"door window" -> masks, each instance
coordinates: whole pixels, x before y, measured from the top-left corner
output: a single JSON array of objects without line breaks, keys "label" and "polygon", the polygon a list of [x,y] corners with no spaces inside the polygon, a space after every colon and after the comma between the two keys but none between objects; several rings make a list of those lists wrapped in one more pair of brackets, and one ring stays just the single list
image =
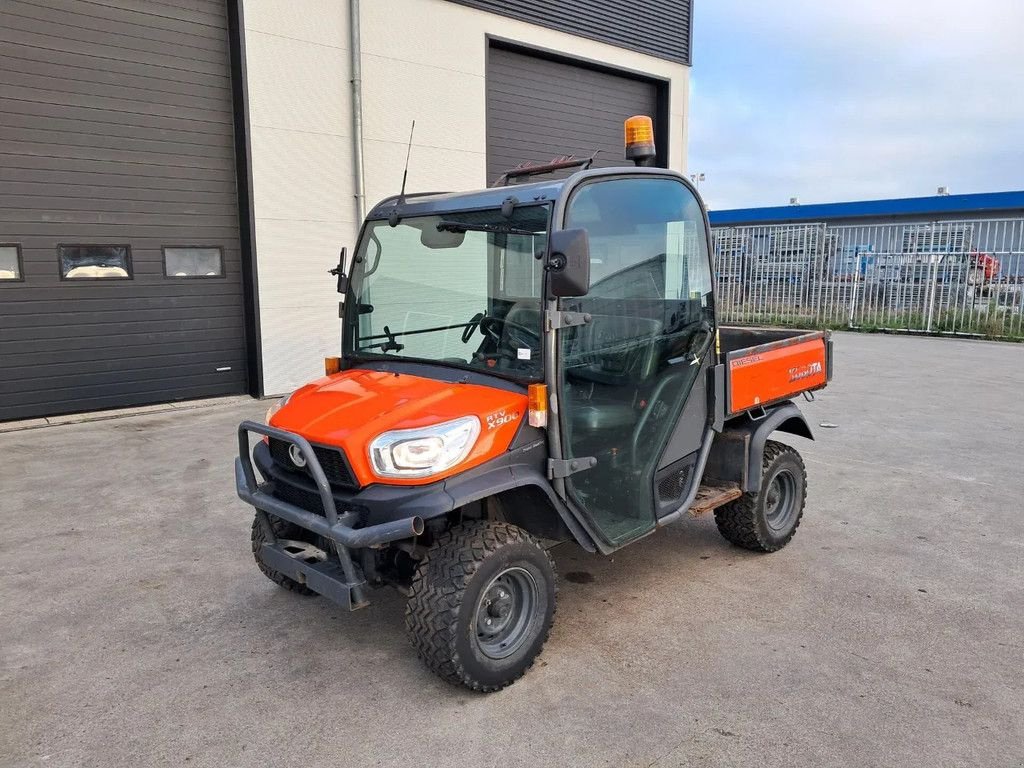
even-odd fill
[{"label": "door window", "polygon": [[585,312],[593,319],[586,325],[560,330],[560,385],[564,406],[560,411],[568,458],[594,456],[599,460],[596,468],[572,475],[566,483],[570,493],[611,543],[619,545],[647,532],[655,525],[654,472],[713,339],[712,283],[703,212],[686,185],[672,178],[632,178],[595,181],[578,190],[568,204],[565,227],[588,230],[591,256],[591,289],[587,296],[563,302],[563,309]]},{"label": "door window", "polygon": [[164,265],[164,273],[166,277],[177,278],[197,278],[224,277],[223,258],[223,250],[219,247],[169,247],[163,247]]},{"label": "door window", "polygon": [[23,278],[21,266],[20,249],[18,245],[10,244],[0,244],[0,281],[21,281]]},{"label": "door window", "polygon": [[132,273],[130,247],[126,245],[58,245],[58,255],[62,280],[88,280],[131,279]]}]

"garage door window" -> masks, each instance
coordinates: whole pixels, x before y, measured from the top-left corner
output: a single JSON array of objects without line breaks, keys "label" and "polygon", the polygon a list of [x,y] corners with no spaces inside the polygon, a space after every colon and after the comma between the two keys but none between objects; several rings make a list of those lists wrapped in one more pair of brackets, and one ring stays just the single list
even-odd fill
[{"label": "garage door window", "polygon": [[165,247],[163,251],[165,276],[172,278],[207,278],[224,276],[222,248],[218,247],[204,247],[189,246],[187,247]]},{"label": "garage door window", "polygon": [[131,279],[132,275],[130,247],[126,245],[58,245],[58,253],[62,280],[104,280]]},{"label": "garage door window", "polygon": [[0,244],[0,281],[19,281],[23,280],[19,246],[15,244]]}]

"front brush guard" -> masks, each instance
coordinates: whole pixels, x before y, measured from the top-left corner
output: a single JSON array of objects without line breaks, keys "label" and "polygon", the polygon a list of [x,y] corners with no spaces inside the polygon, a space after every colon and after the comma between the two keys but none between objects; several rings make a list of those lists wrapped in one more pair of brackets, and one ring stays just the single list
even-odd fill
[{"label": "front brush guard", "polygon": [[[239,497],[257,509],[257,514],[270,514],[317,534],[333,543],[338,560],[299,559],[290,554],[287,548],[275,539],[264,543],[260,555],[267,566],[352,610],[367,605],[365,580],[353,562],[350,550],[379,545],[420,535],[424,529],[423,519],[415,516],[364,528],[352,527],[359,515],[351,510],[338,514],[330,485],[310,443],[300,435],[252,421],[243,421],[238,428],[238,456],[235,463],[236,490]],[[324,512],[321,516],[275,497],[258,483],[251,456],[249,437],[251,432],[295,445],[303,457],[320,496]],[[272,530],[268,523],[266,529],[271,536]]]}]

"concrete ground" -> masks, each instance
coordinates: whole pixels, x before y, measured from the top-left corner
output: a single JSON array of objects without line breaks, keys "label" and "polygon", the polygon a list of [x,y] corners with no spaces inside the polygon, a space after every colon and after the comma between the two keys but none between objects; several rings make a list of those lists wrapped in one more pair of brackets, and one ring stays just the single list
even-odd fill
[{"label": "concrete ground", "polygon": [[540,662],[524,679],[497,695],[475,695],[438,681],[419,664],[404,635],[402,599],[385,591],[369,609],[348,615],[322,599],[301,599],[278,588],[256,570],[248,549],[250,510],[235,498],[231,466],[238,420],[261,415],[266,405],[255,402],[0,434],[0,766],[434,766],[1024,766],[1024,410],[1024,345],[838,334],[836,382],[804,409],[812,423],[835,422],[812,443],[793,438],[806,457],[811,482],[806,517],[793,543],[775,555],[754,555],[727,545],[709,518],[686,520],[608,558],[586,555],[567,545],[555,550],[561,581],[556,625]]}]

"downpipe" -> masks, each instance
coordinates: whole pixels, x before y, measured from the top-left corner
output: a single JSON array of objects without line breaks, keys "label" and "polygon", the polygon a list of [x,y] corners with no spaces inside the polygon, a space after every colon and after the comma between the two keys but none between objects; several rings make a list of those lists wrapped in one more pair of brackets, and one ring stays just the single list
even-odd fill
[{"label": "downpipe", "polygon": [[363,154],[363,119],[361,99],[361,52],[360,7],[359,0],[349,0],[350,51],[353,149],[353,179],[357,228],[365,215],[364,163]]}]

